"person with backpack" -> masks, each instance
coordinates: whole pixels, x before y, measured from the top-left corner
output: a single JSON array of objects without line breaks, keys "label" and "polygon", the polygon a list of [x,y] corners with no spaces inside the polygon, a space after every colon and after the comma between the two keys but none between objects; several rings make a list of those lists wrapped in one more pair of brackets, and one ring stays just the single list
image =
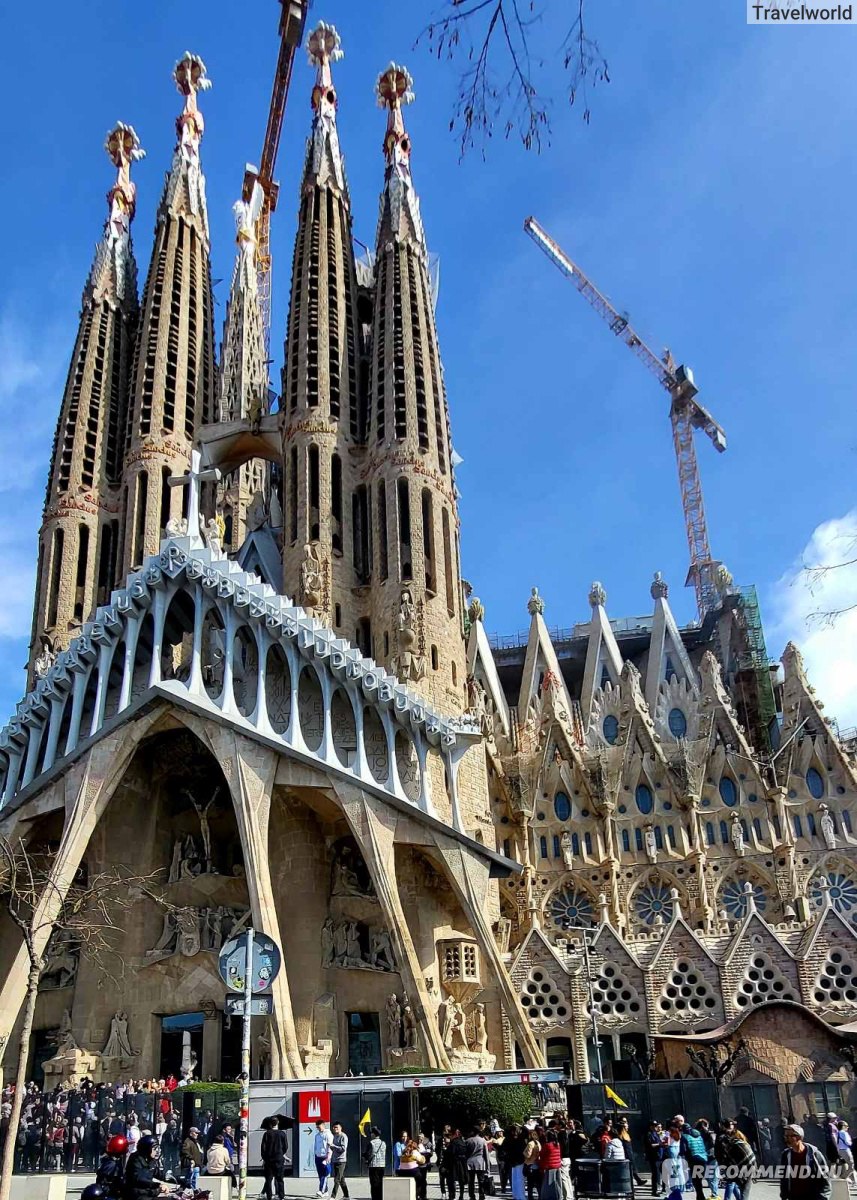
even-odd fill
[{"label": "person with backpack", "polygon": [[108,1141],[105,1154],[100,1161],[96,1174],[96,1183],[103,1188],[105,1196],[112,1200],[121,1200],[123,1193],[125,1158],[128,1148],[127,1138],[120,1134],[111,1137]]},{"label": "person with backpack", "polygon": [[382,1200],[383,1184],[386,1162],[386,1143],[382,1140],[380,1129],[374,1125],[369,1129],[369,1141],[363,1152],[363,1158],[368,1168],[370,1191],[370,1200]]},{"label": "person with backpack", "polygon": [[691,1180],[697,1200],[704,1200],[704,1183],[709,1161],[709,1152],[704,1138],[698,1129],[685,1123],[680,1131],[680,1153],[688,1165]]},{"label": "person with backpack", "polygon": [[804,1129],[796,1124],[787,1124],[784,1129],[786,1147],[781,1156],[780,1200],[830,1200],[831,1190],[830,1168],[822,1152],[804,1140]]},{"label": "person with backpack", "polygon": [[756,1157],[748,1140],[739,1132],[735,1120],[725,1119],[720,1122],[720,1129],[715,1141],[714,1155],[722,1171],[722,1177],[725,1183],[723,1200],[749,1200],[756,1164]]}]

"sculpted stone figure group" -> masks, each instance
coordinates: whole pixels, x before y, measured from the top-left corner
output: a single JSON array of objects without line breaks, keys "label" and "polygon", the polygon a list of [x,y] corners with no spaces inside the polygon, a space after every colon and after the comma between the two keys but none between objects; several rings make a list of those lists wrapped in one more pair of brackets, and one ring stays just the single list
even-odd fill
[{"label": "sculpted stone figure group", "polygon": [[219,951],[225,942],[246,927],[250,917],[250,909],[221,906],[192,907],[188,906],[176,906],[167,908],[164,914],[161,936],[155,946],[145,954],[148,964],[160,961],[177,954],[190,958],[201,951]]},{"label": "sculpted stone figure group", "polygon": [[336,921],[329,916],[322,925],[321,935],[322,967],[352,968],[388,972],[396,970],[390,935],[386,929],[367,930],[360,922],[349,919]]}]

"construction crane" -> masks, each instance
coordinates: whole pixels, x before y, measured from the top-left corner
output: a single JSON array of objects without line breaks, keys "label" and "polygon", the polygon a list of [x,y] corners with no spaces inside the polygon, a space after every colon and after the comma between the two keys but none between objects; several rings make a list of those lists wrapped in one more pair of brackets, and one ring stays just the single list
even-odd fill
[{"label": "construction crane", "polygon": [[727,447],[724,431],[697,399],[697,390],[690,367],[676,365],[668,349],[662,358],[656,355],[630,325],[627,316],[619,313],[577,265],[562,250],[532,216],[524,220],[524,229],[556,266],[573,282],[577,289],[607,323],[612,330],[658,379],[671,397],[670,414],[691,565],[685,585],[694,587],[700,619],[717,604],[716,568],[720,565],[711,553],[693,436],[694,429],[702,429],[720,453]]},{"label": "construction crane", "polygon": [[248,164],[245,171],[242,195],[245,202],[251,203],[255,183],[259,184],[263,194],[263,202],[255,224],[256,260],[259,300],[262,315],[266,352],[270,346],[271,297],[270,217],[277,204],[279,184],[273,180],[295,54],[302,42],[305,23],[311,0],[279,0],[282,7],[279,27],[280,45],[266,130],[259,167]]}]

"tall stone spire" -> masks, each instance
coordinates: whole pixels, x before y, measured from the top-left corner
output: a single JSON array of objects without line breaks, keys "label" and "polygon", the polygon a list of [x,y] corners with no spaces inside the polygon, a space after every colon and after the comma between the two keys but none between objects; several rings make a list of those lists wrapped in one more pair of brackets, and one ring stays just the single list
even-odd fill
[{"label": "tall stone spire", "polygon": [[198,427],[212,419],[216,387],[208,222],[199,148],[205,126],[196,95],[210,86],[203,61],[187,51],[174,68],[173,78],[185,104],[176,122],[177,143],[157,213],[153,251],[144,293],[132,378],[123,484],[125,514],[123,567],[126,571],[156,550],[170,515],[178,515],[185,489],[169,489],[167,478],[187,470],[192,443]]},{"label": "tall stone spire", "polygon": [[352,242],[350,201],[336,125],[337,99],[330,66],[343,55],[336,29],[321,21],[308,37],[307,51],[317,74],[311,97],[313,117],[301,185],[282,387],[284,477],[283,498],[284,589],[367,651],[365,586],[371,573],[368,491],[361,477],[360,446],[365,430],[365,410],[360,386],[361,336],[358,320],[358,290]]},{"label": "tall stone spire", "polygon": [[[255,226],[264,198],[260,185],[254,181],[249,201],[239,200],[233,207],[237,227],[236,238],[238,246],[224,325],[219,376],[218,419],[224,422],[242,419],[257,420],[268,411],[268,374],[263,322],[259,298],[255,257],[256,247]],[[263,460],[254,459],[227,475],[219,486],[217,507],[225,519],[224,545],[227,550],[238,550],[248,533],[248,518],[253,525],[265,515],[268,466]]]},{"label": "tall stone spire", "polygon": [[403,107],[413,100],[412,80],[406,68],[392,63],[379,76],[376,89],[379,105],[387,109],[387,127],[384,140],[385,172],[376,242],[368,471],[373,496],[377,542],[377,575],[372,588],[372,625],[378,657],[447,708],[463,707],[465,678],[462,606],[458,545],[458,517],[451,461],[447,410],[420,206],[411,175],[411,141],[404,124]]},{"label": "tall stone spire", "polygon": [[56,431],[39,542],[39,559],[30,661],[32,666],[47,639],[56,649],[64,648],[95,607],[106,600],[116,580],[120,517],[120,484],[129,372],[138,314],[137,277],[129,229],[135,211],[135,187],[130,178],[131,163],[145,156],[132,126],[119,122],[108,134],[104,147],[117,170],[117,178],[107,195],[109,213],[83,293],[79,326]]}]

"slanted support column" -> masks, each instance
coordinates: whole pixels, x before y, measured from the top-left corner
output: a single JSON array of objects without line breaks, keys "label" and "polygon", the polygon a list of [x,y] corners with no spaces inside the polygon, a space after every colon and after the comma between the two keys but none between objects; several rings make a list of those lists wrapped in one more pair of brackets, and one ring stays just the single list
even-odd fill
[{"label": "slanted support column", "polygon": [[47,771],[53,764],[56,758],[56,754],[62,717],[67,699],[67,694],[56,698],[51,701],[51,710],[49,719],[47,741],[43,770]]},{"label": "slanted support column", "polygon": [[17,788],[24,756],[23,748],[19,746],[9,751],[9,766],[3,794],[3,802],[4,806],[10,802],[14,795]]},{"label": "slanted support column", "polygon": [[161,659],[165,618],[167,609],[167,591],[160,587],[155,593],[153,611],[153,643],[148,684],[150,688],[161,682]]},{"label": "slanted support column", "polygon": [[79,740],[84,698],[92,667],[89,671],[80,671],[75,674],[72,699],[72,708],[69,727],[65,745],[64,753],[69,754],[75,749]]},{"label": "slanted support column", "polygon": [[[41,958],[47,945],[53,922],[80,866],[91,836],[101,819],[115,788],[125,771],[138,746],[158,719],[159,714],[153,713],[139,718],[132,727],[126,725],[112,732],[96,744],[62,778],[51,785],[45,796],[53,795],[65,808],[65,824],[59,847],[51,868],[50,883],[45,889],[32,925],[36,931],[33,948],[36,957]],[[0,991],[0,1043],[10,1036],[24,1000],[30,963],[26,947],[22,944],[15,955]]]},{"label": "slanted support column", "polygon": [[45,725],[44,721],[30,724],[28,743],[22,782],[22,787],[27,787],[34,777],[37,760]]},{"label": "slanted support column", "polygon": [[94,735],[103,724],[110,670],[115,646],[114,642],[105,642],[99,647],[98,677],[95,702],[88,736]]},{"label": "slanted support column", "polygon": [[489,875],[489,864],[458,842],[437,838],[436,845],[448,877],[486,960],[491,966],[503,1004],[527,1066],[533,1068],[544,1067],[544,1056],[525,1015],[504,964],[486,916]]},{"label": "slanted support column", "polygon": [[406,990],[424,1034],[427,1066],[449,1071],[450,1064],[433,1011],[432,1005],[398,892],[395,867],[395,838],[397,814],[383,802],[370,795],[358,786],[339,779],[332,779],[333,784],[347,820],[369,870],[389,931],[403,986]]},{"label": "slanted support column", "polygon": [[[276,753],[229,729],[205,725],[207,737],[229,785],[240,835],[254,927],[264,931],[282,946],[269,862],[269,830],[271,798],[279,758]],[[273,983],[274,1006],[272,1060],[272,1078],[305,1078],[305,1072],[298,1045],[286,962]]]},{"label": "slanted support column", "polygon": [[141,618],[139,614],[134,617],[129,617],[126,623],[125,650],[123,673],[119,703],[117,711],[120,712],[126,708],[130,702],[133,683],[133,678],[137,644],[141,625]]}]

